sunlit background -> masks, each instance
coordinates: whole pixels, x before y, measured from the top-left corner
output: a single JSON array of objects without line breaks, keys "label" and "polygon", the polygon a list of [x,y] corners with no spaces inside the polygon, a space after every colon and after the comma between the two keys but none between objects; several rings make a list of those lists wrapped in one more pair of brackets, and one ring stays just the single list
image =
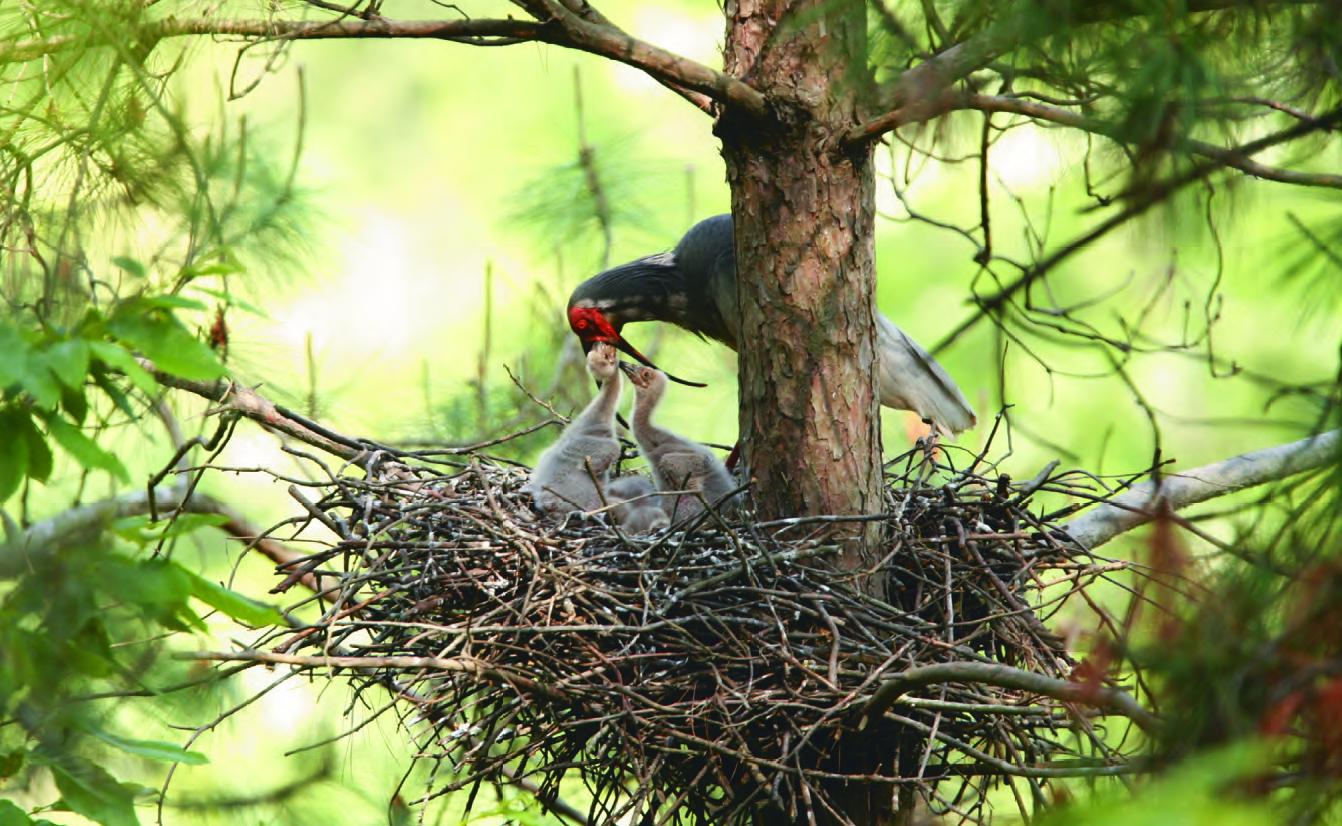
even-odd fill
[{"label": "sunlit background", "polygon": [[[565,49],[531,44],[485,50],[441,42],[296,43],[277,67],[228,43],[194,43],[177,93],[200,130],[242,130],[283,159],[298,153],[297,181],[307,212],[303,237],[286,263],[248,273],[233,285],[247,304],[229,309],[229,365],[238,379],[341,432],[391,442],[468,442],[500,435],[501,400],[515,395],[509,374],[568,413],[590,395],[587,379],[560,359],[564,302],[574,285],[609,264],[668,249],[694,221],[727,210],[729,199],[711,120],[634,69]],[[1132,386],[1115,376],[1109,351],[1058,338],[1008,342],[986,321],[937,354],[980,414],[980,426],[956,441],[973,452],[983,448],[999,409],[1011,405],[990,452],[1014,478],[1030,478],[1050,460],[1107,474],[1139,473],[1158,456],[1180,469],[1300,437],[1312,423],[1313,409],[1293,398],[1277,398],[1253,376],[1303,383],[1333,376],[1342,324],[1334,292],[1320,300],[1313,273],[1293,270],[1303,240],[1291,221],[1336,215],[1338,199],[1247,180],[1215,197],[1208,212],[1193,198],[1178,200],[1069,260],[1050,277],[1051,300],[1085,306],[1077,313],[1108,332],[1142,324],[1160,343],[1199,341],[1213,316],[1212,364],[1205,341],[1180,353],[1136,355],[1126,365]],[[353,709],[343,687],[293,679],[268,693],[197,743],[212,763],[178,768],[164,822],[254,822],[350,824],[400,822],[433,767],[420,765],[402,786],[415,749],[390,718],[329,743],[375,709]],[[970,286],[992,293],[972,259],[975,249],[952,231],[909,220],[909,210],[969,229],[979,222],[978,164],[929,160],[894,139],[879,153],[878,308],[930,349],[971,313]],[[1005,133],[991,149],[995,249],[1028,261],[1040,241],[1051,250],[1092,226],[1081,181],[1086,144],[1075,136],[1025,126]],[[629,327],[628,337],[676,374],[709,383],[708,389],[673,388],[662,411],[662,424],[703,441],[730,445],[736,436],[735,354],[680,331],[644,324]],[[635,35],[718,66],[723,14],[713,3],[605,2],[602,9]],[[284,484],[254,473],[215,474],[206,484],[262,525],[292,514]],[[163,723],[199,725],[280,675],[253,668],[227,698],[210,693],[206,709],[180,699],[162,705],[163,721],[122,721],[176,740]],[[269,433],[241,426],[217,463],[242,469],[297,467]],[[590,146],[613,214],[608,262],[578,159]],[[946,118],[936,153],[953,158],[977,151],[980,117]],[[882,429],[888,456],[907,450],[921,428],[910,414],[886,411]],[[247,556],[238,564],[235,588],[263,596],[275,582],[268,562]],[[158,439],[159,454],[127,456],[134,477],[164,463],[172,451],[158,434],[126,433],[123,447]],[[192,550],[223,573],[238,560],[238,546],[213,536]],[[455,823],[460,802],[430,805],[426,822]],[[1335,145],[1312,162],[1336,169],[1342,154]],[[902,140],[930,147],[933,134],[909,128]],[[185,406],[182,417],[199,428],[205,408]],[[1138,536],[1111,549],[1116,556],[1141,550]],[[1212,534],[1229,535],[1234,518],[1204,525]],[[161,766],[145,764],[143,783],[161,783]],[[227,634],[199,645],[228,646]]]}]

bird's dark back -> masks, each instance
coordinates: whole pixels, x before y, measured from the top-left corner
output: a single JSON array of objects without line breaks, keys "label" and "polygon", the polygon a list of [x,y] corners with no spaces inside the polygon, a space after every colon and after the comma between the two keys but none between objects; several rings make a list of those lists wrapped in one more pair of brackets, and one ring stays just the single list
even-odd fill
[{"label": "bird's dark back", "polygon": [[735,277],[733,230],[733,222],[730,213],[706,218],[694,226],[684,235],[674,250],[675,261],[686,281],[686,286],[692,299],[707,298],[712,294],[712,280],[719,279],[734,283]]},{"label": "bird's dark back", "polygon": [[676,246],[674,256],[677,267],[683,275],[691,306],[701,308],[699,332],[734,346],[736,342],[726,318],[735,316],[735,265],[732,215],[724,214],[705,219],[690,229]]}]

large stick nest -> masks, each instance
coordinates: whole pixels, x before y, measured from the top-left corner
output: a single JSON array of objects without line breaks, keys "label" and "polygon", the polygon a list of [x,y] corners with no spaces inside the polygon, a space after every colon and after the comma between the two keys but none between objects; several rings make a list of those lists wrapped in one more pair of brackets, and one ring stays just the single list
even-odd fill
[{"label": "large stick nest", "polygon": [[341,668],[361,687],[388,687],[417,707],[410,726],[424,755],[442,765],[432,796],[504,778],[539,786],[541,800],[555,800],[561,780],[583,779],[591,794],[589,821],[745,823],[769,811],[773,822],[843,822],[859,780],[887,800],[901,788],[919,790],[933,810],[981,820],[987,788],[1005,781],[1026,809],[1050,777],[1115,774],[1124,771],[1114,710],[1142,719],[1126,694],[1074,675],[1076,663],[1043,621],[1115,567],[1060,539],[1057,523],[1068,511],[1041,515],[1029,500],[1040,487],[1094,501],[1098,487],[1088,478],[1063,474],[1017,486],[973,456],[956,469],[942,451],[919,448],[888,464],[882,542],[861,571],[839,573],[835,529],[855,526],[834,519],[806,518],[758,523],[706,513],[651,538],[623,536],[598,515],[574,515],[558,525],[537,515],[522,491],[526,470],[476,456],[446,472],[390,462],[331,477],[311,511],[341,539],[289,568],[338,582],[317,629],[266,642],[300,665]]}]

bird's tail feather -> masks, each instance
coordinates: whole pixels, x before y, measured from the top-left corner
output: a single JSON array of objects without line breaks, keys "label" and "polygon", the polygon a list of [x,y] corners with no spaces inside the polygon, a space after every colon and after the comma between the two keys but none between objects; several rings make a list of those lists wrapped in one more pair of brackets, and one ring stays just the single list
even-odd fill
[{"label": "bird's tail feather", "polygon": [[880,352],[880,395],[882,405],[911,410],[931,421],[940,432],[950,435],[969,429],[977,423],[975,413],[953,380],[935,359],[887,318],[877,312],[876,317],[878,345]]}]

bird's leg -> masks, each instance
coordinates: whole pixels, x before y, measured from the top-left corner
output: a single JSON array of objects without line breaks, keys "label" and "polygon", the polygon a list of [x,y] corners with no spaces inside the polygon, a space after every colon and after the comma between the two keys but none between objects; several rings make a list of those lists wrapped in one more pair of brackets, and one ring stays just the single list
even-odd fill
[{"label": "bird's leg", "polygon": [[737,464],[740,460],[742,451],[742,443],[738,440],[733,446],[726,459],[725,466],[729,471],[734,472]]}]

